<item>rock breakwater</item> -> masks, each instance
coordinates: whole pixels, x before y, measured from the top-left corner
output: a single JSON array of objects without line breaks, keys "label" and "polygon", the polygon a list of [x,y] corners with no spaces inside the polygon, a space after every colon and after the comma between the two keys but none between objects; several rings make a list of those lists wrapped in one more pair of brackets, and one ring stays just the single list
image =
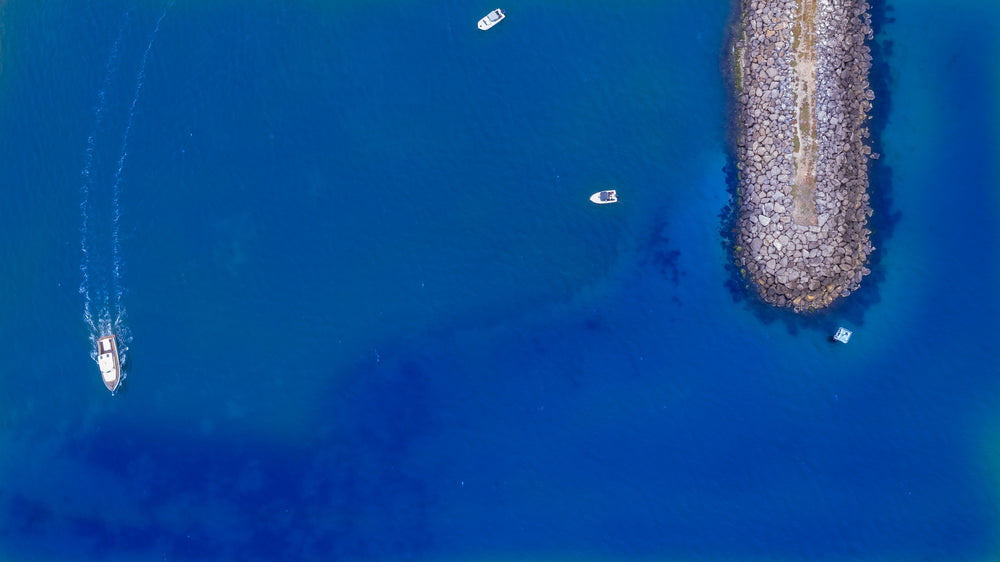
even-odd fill
[{"label": "rock breakwater", "polygon": [[872,213],[868,192],[868,160],[875,157],[866,141],[869,135],[867,123],[874,95],[867,81],[872,59],[866,40],[872,36],[868,0],[742,0],[740,19],[742,30],[733,45],[739,130],[736,149],[739,162],[737,260],[764,301],[800,312],[821,309],[855,290],[869,271],[866,266],[872,250],[868,220]]}]

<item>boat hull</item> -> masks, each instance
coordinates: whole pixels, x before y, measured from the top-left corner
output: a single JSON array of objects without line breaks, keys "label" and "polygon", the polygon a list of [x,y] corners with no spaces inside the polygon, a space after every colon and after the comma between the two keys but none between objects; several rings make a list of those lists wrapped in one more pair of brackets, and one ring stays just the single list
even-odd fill
[{"label": "boat hull", "polygon": [[117,347],[116,337],[113,335],[99,338],[97,344],[98,357],[97,361],[101,371],[102,379],[108,390],[113,394],[117,391],[121,382],[121,368],[119,354]]},{"label": "boat hull", "polygon": [[488,30],[497,24],[505,18],[505,13],[500,9],[496,9],[478,21],[478,28],[484,31]]},{"label": "boat hull", "polygon": [[605,204],[616,203],[619,201],[615,190],[602,190],[590,196],[590,202],[597,204]]}]

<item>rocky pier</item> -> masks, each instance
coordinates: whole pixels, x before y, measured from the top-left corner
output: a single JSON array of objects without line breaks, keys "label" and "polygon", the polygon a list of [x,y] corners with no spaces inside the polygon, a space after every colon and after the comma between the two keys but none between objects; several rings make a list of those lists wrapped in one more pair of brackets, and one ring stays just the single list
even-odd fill
[{"label": "rocky pier", "polygon": [[868,271],[867,264],[872,250],[868,220],[872,213],[869,201],[868,161],[875,157],[868,142],[868,114],[875,96],[867,82],[872,59],[866,40],[872,38],[868,0],[743,0],[733,51],[738,123],[737,153],[739,172],[738,201],[738,231],[734,247],[738,262],[754,288],[765,302],[802,312],[822,309],[858,288]]}]

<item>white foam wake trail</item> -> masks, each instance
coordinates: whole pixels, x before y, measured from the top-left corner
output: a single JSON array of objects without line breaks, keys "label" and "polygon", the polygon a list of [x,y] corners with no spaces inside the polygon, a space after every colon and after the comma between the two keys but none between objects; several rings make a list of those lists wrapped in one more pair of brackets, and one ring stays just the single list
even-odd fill
[{"label": "white foam wake trail", "polygon": [[166,7],[158,19],[151,34],[146,48],[143,54],[137,76],[133,99],[130,106],[125,130],[123,134],[122,143],[117,169],[115,173],[112,191],[112,264],[113,272],[112,279],[116,317],[114,324],[119,326],[124,319],[125,311],[122,305],[122,269],[120,257],[120,248],[119,231],[120,207],[119,203],[124,166],[127,155],[129,136],[133,122],[135,109],[137,105],[143,84],[147,62],[162,21],[165,17],[167,12]]},{"label": "white foam wake trail", "polygon": [[[100,310],[97,321],[97,333],[101,336],[113,334],[113,328],[109,308],[105,307]],[[96,355],[96,338],[94,338],[94,344],[91,348]],[[106,293],[103,297],[107,298]]]},{"label": "white foam wake trail", "polygon": [[119,48],[125,28],[128,22],[128,12],[120,28],[107,60],[102,87],[97,96],[97,104],[95,110],[94,123],[91,133],[88,137],[83,168],[81,172],[83,179],[81,190],[81,267],[82,280],[79,290],[84,299],[84,319],[94,333],[97,329],[91,311],[91,298],[90,294],[88,240],[89,236],[89,192],[93,182],[91,176],[96,145],[96,138],[103,120],[106,103],[106,93],[110,84],[111,78],[117,67]]}]

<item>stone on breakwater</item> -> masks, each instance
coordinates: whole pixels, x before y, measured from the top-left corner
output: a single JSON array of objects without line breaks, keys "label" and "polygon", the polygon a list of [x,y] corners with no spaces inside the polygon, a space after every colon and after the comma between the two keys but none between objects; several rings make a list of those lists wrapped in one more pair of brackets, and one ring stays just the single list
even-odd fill
[{"label": "stone on breakwater", "polygon": [[872,212],[869,205],[867,167],[872,149],[863,142],[868,138],[867,115],[874,97],[867,80],[872,58],[864,39],[872,37],[868,0],[742,0],[741,20],[743,33],[735,45],[740,135],[736,146],[739,160],[741,203],[737,241],[742,264],[760,296],[767,302],[800,312],[822,308],[855,290],[869,270],[865,267],[872,249],[867,221]]}]

